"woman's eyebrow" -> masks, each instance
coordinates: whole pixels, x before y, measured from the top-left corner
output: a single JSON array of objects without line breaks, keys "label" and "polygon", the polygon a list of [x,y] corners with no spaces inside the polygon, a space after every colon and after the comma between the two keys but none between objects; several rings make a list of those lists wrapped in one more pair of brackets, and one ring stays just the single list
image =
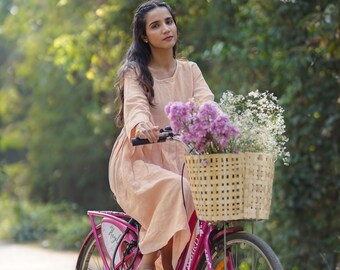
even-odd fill
[{"label": "woman's eyebrow", "polygon": [[154,24],[158,23],[160,21],[157,20],[152,22],[148,25],[151,26]]},{"label": "woman's eyebrow", "polygon": [[[154,24],[159,22],[161,20],[156,20],[152,22],[148,25],[151,26]],[[165,17],[163,20],[165,21],[169,19],[173,19],[172,18],[170,15],[169,17]]]}]

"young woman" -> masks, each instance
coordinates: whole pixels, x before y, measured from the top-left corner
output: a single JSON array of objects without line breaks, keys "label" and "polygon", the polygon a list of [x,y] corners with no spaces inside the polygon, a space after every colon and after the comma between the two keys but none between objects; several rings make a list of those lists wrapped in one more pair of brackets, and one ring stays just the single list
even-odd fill
[{"label": "young woman", "polygon": [[158,143],[135,147],[131,146],[131,139],[135,137],[145,138],[152,142],[157,142],[160,128],[170,124],[163,108],[170,102],[177,101],[187,101],[192,98],[206,101],[214,98],[198,67],[195,63],[176,59],[177,26],[172,9],[166,3],[155,0],[151,0],[139,6],[135,14],[133,24],[133,40],[117,78],[118,99],[120,107],[117,117],[117,124],[123,128],[114,145],[109,165],[109,179],[111,188],[118,202],[124,211],[136,219],[142,226],[139,245],[143,256],[139,269],[155,269],[155,261],[160,254],[164,270],[175,268],[178,260],[190,237],[188,221],[194,209],[188,182],[185,179],[184,188],[186,207],[184,207],[181,188],[181,172],[184,160],[185,149],[180,143],[172,142]]}]

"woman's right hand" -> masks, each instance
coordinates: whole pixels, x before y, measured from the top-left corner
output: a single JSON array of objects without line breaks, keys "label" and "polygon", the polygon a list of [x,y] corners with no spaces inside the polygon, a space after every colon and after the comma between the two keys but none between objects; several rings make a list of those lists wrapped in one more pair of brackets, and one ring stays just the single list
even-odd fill
[{"label": "woman's right hand", "polygon": [[157,126],[152,125],[150,122],[140,122],[136,127],[136,136],[141,139],[147,139],[152,143],[154,143],[158,141],[159,137],[160,128]]}]

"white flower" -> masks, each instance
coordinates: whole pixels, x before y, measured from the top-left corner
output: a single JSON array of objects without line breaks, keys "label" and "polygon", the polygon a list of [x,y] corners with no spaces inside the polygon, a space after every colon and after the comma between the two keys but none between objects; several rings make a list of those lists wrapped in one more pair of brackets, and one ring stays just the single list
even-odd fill
[{"label": "white flower", "polygon": [[288,165],[289,155],[285,146],[289,139],[284,134],[286,128],[283,115],[284,111],[282,107],[278,103],[278,98],[268,91],[261,93],[257,90],[256,91],[252,91],[245,96],[239,95],[234,95],[231,91],[227,91],[223,94],[219,104],[223,112],[229,115],[231,121],[240,132],[240,135],[231,142],[229,152],[265,152],[273,154],[275,158],[281,157],[285,165]]}]

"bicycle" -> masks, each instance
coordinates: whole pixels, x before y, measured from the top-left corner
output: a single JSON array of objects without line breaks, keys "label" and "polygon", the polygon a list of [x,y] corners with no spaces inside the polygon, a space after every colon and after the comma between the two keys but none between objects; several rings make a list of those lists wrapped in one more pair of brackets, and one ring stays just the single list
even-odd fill
[{"label": "bicycle", "polygon": [[[267,243],[257,236],[253,234],[245,232],[243,226],[225,222],[215,223],[198,219],[195,212],[194,212],[189,222],[191,237],[195,237],[194,245],[189,256],[189,242],[187,245],[180,258],[175,270],[191,270],[204,269],[211,270],[215,269],[220,270],[224,269],[229,270],[284,270],[278,258],[272,249]],[[87,211],[89,217],[92,229],[83,242],[78,258],[76,268],[78,270],[132,270],[137,269],[142,257],[142,255],[138,247],[138,239],[140,227],[139,223],[124,212],[106,211]],[[168,127],[161,131],[159,142],[163,142],[166,140],[179,140],[169,127]],[[133,145],[146,144],[150,142],[144,139],[134,138]],[[196,235],[193,234],[198,221],[198,228]]]}]

